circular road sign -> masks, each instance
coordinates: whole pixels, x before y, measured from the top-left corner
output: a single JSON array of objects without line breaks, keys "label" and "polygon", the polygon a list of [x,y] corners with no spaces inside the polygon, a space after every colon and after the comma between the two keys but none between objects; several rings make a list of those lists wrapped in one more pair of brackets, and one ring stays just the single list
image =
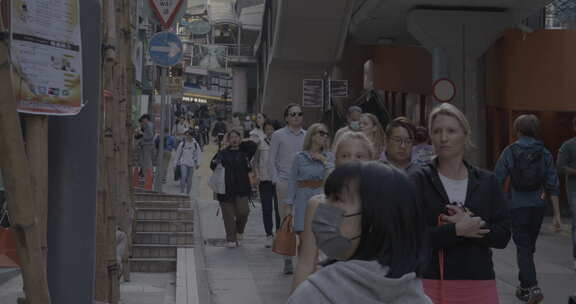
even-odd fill
[{"label": "circular road sign", "polygon": [[456,93],[456,90],[455,83],[448,79],[443,78],[445,79],[440,79],[436,81],[433,85],[433,94],[436,99],[441,102],[449,102],[455,97]]},{"label": "circular road sign", "polygon": [[176,65],[180,60],[183,54],[183,48],[182,43],[180,39],[176,34],[169,32],[159,32],[152,37],[150,41],[149,53],[151,58],[153,62],[159,66],[166,67],[170,67]]}]

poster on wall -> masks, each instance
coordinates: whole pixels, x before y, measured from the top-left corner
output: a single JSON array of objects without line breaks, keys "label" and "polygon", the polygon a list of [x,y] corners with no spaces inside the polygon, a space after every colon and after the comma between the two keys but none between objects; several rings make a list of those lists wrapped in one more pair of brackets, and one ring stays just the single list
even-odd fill
[{"label": "poster on wall", "polygon": [[303,97],[302,106],[309,108],[322,108],[324,101],[324,81],[321,79],[303,79]]},{"label": "poster on wall", "polygon": [[48,115],[75,115],[79,113],[83,105],[82,100],[82,62],[79,0],[57,0],[45,1],[23,0],[12,0],[11,17],[11,51],[14,68],[14,83],[15,93],[18,103],[18,111],[24,113]]}]

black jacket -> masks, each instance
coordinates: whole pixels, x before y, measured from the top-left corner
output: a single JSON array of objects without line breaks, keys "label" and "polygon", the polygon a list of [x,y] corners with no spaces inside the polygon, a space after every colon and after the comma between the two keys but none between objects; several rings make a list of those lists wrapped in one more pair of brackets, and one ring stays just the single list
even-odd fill
[{"label": "black jacket", "polygon": [[491,280],[495,279],[491,248],[501,249],[506,247],[511,237],[510,226],[510,218],[504,195],[493,173],[466,164],[468,171],[468,185],[465,205],[475,216],[479,216],[487,223],[486,227],[492,231],[480,239],[460,237],[456,235],[455,224],[448,224],[438,227],[438,216],[444,212],[449,199],[438,174],[436,161],[410,173],[419,193],[426,219],[429,227],[430,245],[430,256],[421,276],[426,279],[440,279],[439,262],[439,250],[444,248],[444,280]]},{"label": "black jacket", "polygon": [[218,201],[223,202],[230,201],[238,197],[248,197],[251,193],[251,187],[249,177],[249,172],[251,172],[248,156],[241,150],[234,150],[227,148],[217,153],[212,160],[210,166],[213,171],[219,162],[222,164],[225,169],[225,182],[226,192],[224,195],[218,194],[217,197]]}]

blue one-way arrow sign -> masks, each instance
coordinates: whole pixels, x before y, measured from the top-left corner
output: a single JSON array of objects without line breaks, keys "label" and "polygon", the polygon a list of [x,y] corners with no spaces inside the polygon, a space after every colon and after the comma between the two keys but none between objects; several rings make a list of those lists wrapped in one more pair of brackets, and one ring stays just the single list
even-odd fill
[{"label": "blue one-way arrow sign", "polygon": [[154,63],[159,66],[166,67],[170,67],[176,65],[180,60],[182,56],[183,52],[183,48],[182,43],[180,39],[177,35],[170,32],[159,32],[152,37],[150,41],[150,46],[149,50],[150,56]]}]

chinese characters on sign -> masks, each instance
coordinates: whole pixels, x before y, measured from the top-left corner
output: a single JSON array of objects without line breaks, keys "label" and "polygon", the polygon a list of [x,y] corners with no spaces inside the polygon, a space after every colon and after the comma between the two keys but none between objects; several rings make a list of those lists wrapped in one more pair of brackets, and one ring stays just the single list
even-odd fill
[{"label": "chinese characters on sign", "polygon": [[12,58],[17,76],[13,78],[19,112],[35,114],[54,115],[75,115],[79,113],[82,107],[82,63],[79,0],[58,0],[44,1],[14,0],[12,4],[11,19],[11,42]]}]

